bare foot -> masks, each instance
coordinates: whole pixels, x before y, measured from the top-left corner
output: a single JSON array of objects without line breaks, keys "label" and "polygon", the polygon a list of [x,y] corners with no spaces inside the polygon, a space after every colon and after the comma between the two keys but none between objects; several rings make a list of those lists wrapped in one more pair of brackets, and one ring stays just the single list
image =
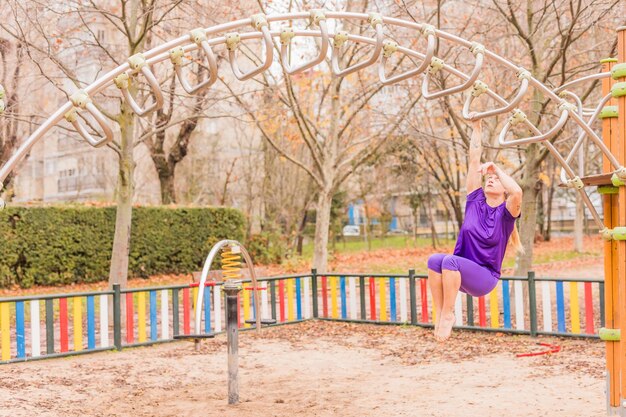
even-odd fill
[{"label": "bare foot", "polygon": [[434,334],[436,338],[438,334],[439,325],[439,322],[441,317],[441,313],[438,311],[436,311],[433,319],[434,329]]},{"label": "bare foot", "polygon": [[438,333],[436,333],[436,338],[443,341],[449,338],[452,330],[452,328],[455,322],[455,317],[454,313],[447,313],[442,315],[439,321],[438,329]]}]

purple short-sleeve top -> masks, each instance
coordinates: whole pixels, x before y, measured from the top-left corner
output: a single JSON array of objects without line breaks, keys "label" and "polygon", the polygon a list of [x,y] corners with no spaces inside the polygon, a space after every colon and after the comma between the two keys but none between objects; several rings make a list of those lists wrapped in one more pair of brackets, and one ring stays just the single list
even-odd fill
[{"label": "purple short-sleeve top", "polygon": [[467,195],[467,199],[464,222],[460,230],[456,245],[453,254],[470,260],[488,269],[495,277],[499,278],[501,273],[501,267],[509,238],[514,228],[516,218],[507,210],[505,202],[496,207],[492,207],[487,204],[483,188],[479,188]]}]

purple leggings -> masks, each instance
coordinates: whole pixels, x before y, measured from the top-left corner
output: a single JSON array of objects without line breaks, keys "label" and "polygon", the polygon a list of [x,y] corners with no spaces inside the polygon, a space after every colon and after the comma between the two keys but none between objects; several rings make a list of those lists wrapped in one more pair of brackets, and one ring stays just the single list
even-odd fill
[{"label": "purple leggings", "polygon": [[460,291],[475,297],[483,296],[491,292],[496,286],[498,282],[498,278],[494,277],[490,271],[486,268],[481,266],[470,260],[459,256],[438,253],[430,256],[427,263],[428,269],[440,274],[442,270],[457,271],[461,273],[461,282]]}]

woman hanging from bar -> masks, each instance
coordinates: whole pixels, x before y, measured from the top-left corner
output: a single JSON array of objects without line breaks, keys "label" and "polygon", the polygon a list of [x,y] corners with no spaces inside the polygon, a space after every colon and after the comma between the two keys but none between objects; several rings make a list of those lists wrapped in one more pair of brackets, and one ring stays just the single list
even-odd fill
[{"label": "woman hanging from bar", "polygon": [[490,293],[496,286],[500,277],[501,267],[508,243],[517,251],[523,251],[515,224],[516,219],[520,216],[522,196],[522,191],[519,185],[499,167],[492,162],[480,163],[482,148],[481,140],[482,132],[481,120],[472,122],[473,130],[470,143],[468,172],[466,182],[467,199],[464,220],[452,255],[437,253],[428,258],[428,280],[432,295],[435,309],[435,339],[442,341],[449,337],[455,321],[454,307],[458,291],[477,297]]}]

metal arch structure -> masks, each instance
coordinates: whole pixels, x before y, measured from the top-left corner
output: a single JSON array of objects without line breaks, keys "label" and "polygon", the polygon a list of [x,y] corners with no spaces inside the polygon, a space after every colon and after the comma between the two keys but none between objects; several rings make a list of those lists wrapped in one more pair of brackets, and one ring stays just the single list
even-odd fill
[{"label": "metal arch structure", "polygon": [[[207,256],[200,276],[199,287],[201,290],[205,287],[211,268],[216,257],[224,247],[228,247],[232,248],[237,247],[240,252],[243,259],[250,272],[250,278],[253,290],[255,313],[255,320],[257,332],[261,329],[261,312],[260,308],[261,302],[259,298],[258,281],[252,260],[248,252],[242,244],[235,240],[230,240],[226,239],[218,242],[212,248]],[[195,316],[195,334],[201,334],[202,309],[204,298],[204,291],[198,291],[196,303]]]},{"label": "metal arch structure", "polygon": [[[577,80],[552,90],[533,77],[527,70],[490,51],[480,44],[466,40],[428,25],[384,16],[377,13],[358,13],[312,10],[305,12],[270,15],[257,14],[247,18],[204,29],[200,28],[192,30],[187,34],[143,53],[129,57],[126,63],[110,71],[85,88],[76,92],[28,138],[0,170],[0,184],[46,133],[64,119],[92,146],[101,147],[113,140],[113,131],[92,101],[97,94],[114,85],[121,90],[122,96],[138,116],[145,116],[163,105],[163,92],[150,66],[169,60],[186,93],[192,94],[209,87],[216,81],[218,68],[213,50],[217,47],[226,47],[231,68],[236,78],[243,81],[267,70],[273,63],[275,46],[280,50],[279,58],[287,74],[295,74],[309,69],[325,60],[330,49],[330,65],[334,76],[343,76],[375,65],[382,84],[393,84],[411,77],[423,75],[421,90],[425,99],[430,100],[470,90],[464,105],[462,115],[467,120],[487,118],[507,113],[512,113],[498,135],[498,142],[503,147],[542,142],[562,167],[562,179],[565,184],[578,190],[605,239],[612,239],[612,231],[605,227],[584,189],[582,182],[568,164],[584,139],[590,139],[602,152],[613,168],[614,182],[619,183],[626,180],[626,169],[608,149],[591,127],[608,98],[602,99],[589,119],[585,121],[579,109],[580,99],[566,89],[583,82],[609,77],[610,73],[597,74]],[[553,127],[544,132],[530,122],[524,113],[517,108],[531,86],[538,89],[559,107],[560,117]],[[479,79],[482,68],[489,60],[517,74],[520,83],[517,94],[508,102]],[[474,67],[470,74],[466,74],[433,55],[440,38],[468,49],[475,57]],[[295,67],[289,65],[289,45],[295,36],[320,39],[319,53],[311,60]],[[209,77],[192,87],[185,78],[182,68],[185,54],[198,49],[208,61]],[[244,73],[240,70],[237,59],[237,50],[242,41],[260,38],[265,46],[260,65]],[[395,41],[385,38],[385,27],[399,27],[414,30],[426,38],[425,53],[398,45]],[[550,141],[569,121],[577,124],[581,132],[568,157],[563,157]],[[339,64],[343,47],[347,41],[372,45],[370,57],[343,70]],[[419,62],[416,67],[401,74],[386,75],[385,64],[394,53],[403,54]],[[341,30],[330,32],[328,22],[332,18],[336,28],[341,21],[366,22],[372,27],[373,37],[352,34]],[[130,86],[139,76],[143,76],[152,93],[152,102],[141,107],[129,91]],[[461,79],[461,84],[439,91],[431,91],[431,77],[439,71],[445,71]],[[472,111],[472,101],[485,93],[502,106],[490,110]],[[80,120],[79,111],[86,111],[92,116],[101,130],[100,137],[94,137]],[[524,124],[534,134],[530,138],[507,139],[510,129],[518,124]],[[309,30],[296,30],[280,23],[308,20]],[[253,29],[243,33],[237,32],[249,26]]]},{"label": "metal arch structure", "polygon": [[[184,90],[190,94],[211,86],[218,78],[214,48],[226,48],[231,69],[238,80],[246,80],[268,69],[274,61],[274,48],[279,51],[278,56],[286,74],[296,74],[328,60],[333,76],[344,76],[376,65],[381,84],[393,84],[412,77],[422,76],[421,91],[425,99],[430,100],[454,94],[467,94],[461,115],[468,120],[511,114],[498,135],[498,143],[503,147],[540,143],[546,147],[562,168],[562,181],[569,187],[577,189],[608,245],[619,243],[619,266],[616,278],[625,283],[618,296],[617,286],[610,291],[623,309],[622,316],[626,317],[626,226],[626,192],[623,185],[626,180],[624,141],[626,134],[626,66],[618,64],[609,70],[573,81],[553,90],[533,77],[528,71],[478,44],[437,29],[429,24],[412,22],[375,13],[358,13],[317,10],[271,15],[257,14],[243,19],[207,28],[194,29],[189,34],[128,58],[127,62],[110,71],[82,90],[72,93],[70,99],[33,132],[0,170],[0,184],[46,133],[64,119],[93,147],[104,146],[113,139],[113,132],[93,101],[99,93],[113,86],[121,90],[122,97],[137,115],[144,116],[163,105],[163,92],[150,67],[169,60]],[[569,165],[584,140],[590,140],[603,154],[605,176],[612,177],[608,183],[619,187],[619,203],[608,207],[616,221],[601,218],[584,190],[585,182]],[[560,115],[555,125],[543,131],[531,123],[519,107],[526,97],[530,87],[537,89],[557,107]],[[626,345],[618,351],[621,359],[615,363],[607,359],[609,410],[619,409],[626,416]],[[517,92],[509,102],[480,79],[481,70],[491,62],[516,75],[519,83]],[[595,119],[603,118],[608,101],[618,101],[621,148],[609,145],[592,129]],[[470,74],[466,74],[435,56],[439,39],[467,49],[474,55],[474,66]],[[603,88],[603,97],[592,110],[583,108],[579,97],[568,90],[576,85],[595,80],[603,80],[603,84],[611,78],[622,80],[609,90]],[[196,50],[203,54],[208,64],[209,76],[194,86],[188,84],[183,72],[184,58],[187,53]],[[291,41],[295,37],[314,38],[320,51],[309,61],[294,67],[289,62]],[[246,72],[241,71],[237,58],[238,47],[242,42],[259,38],[264,46],[258,66]],[[369,58],[345,68],[339,67],[345,42],[354,42],[371,46]],[[408,29],[423,37],[424,51],[419,51],[400,45],[386,34],[386,29],[393,27]],[[575,123],[579,133],[568,155],[563,157],[551,141],[567,123]],[[413,68],[401,73],[386,74],[386,64],[393,54],[401,54],[418,63]],[[151,91],[151,103],[141,106],[128,90],[142,76]],[[440,91],[432,91],[432,77],[441,70],[461,80],[458,85]],[[344,21],[366,23],[371,26],[371,36],[351,34],[342,30],[331,31],[330,28],[341,28]],[[485,93],[500,106],[486,110],[472,110],[473,101]],[[94,137],[79,118],[80,111],[88,112],[102,131],[98,137]],[[617,30],[620,41],[620,61],[626,61],[626,27]],[[525,126],[533,136],[510,139],[511,131],[517,125]],[[308,29],[294,29],[284,23],[308,22]],[[626,320],[616,320],[611,325],[626,328]],[[4,107],[4,93],[0,87],[0,114]]]}]

